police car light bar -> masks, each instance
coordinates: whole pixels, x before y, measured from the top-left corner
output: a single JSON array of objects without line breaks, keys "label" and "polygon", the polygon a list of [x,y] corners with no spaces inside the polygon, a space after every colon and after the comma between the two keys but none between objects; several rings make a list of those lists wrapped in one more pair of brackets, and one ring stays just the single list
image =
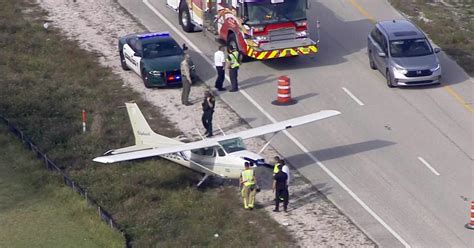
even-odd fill
[{"label": "police car light bar", "polygon": [[170,33],[168,32],[158,32],[156,33],[150,33],[137,35],[138,38],[140,39],[156,37],[170,37]]}]

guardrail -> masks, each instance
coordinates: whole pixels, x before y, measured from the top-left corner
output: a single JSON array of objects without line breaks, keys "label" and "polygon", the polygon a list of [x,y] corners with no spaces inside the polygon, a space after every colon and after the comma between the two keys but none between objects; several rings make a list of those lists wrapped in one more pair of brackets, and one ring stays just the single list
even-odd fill
[{"label": "guardrail", "polygon": [[125,240],[125,247],[127,248],[131,247],[131,240],[128,234],[124,230],[112,217],[103,207],[98,204],[96,200],[88,196],[87,190],[85,190],[73,180],[67,176],[63,170],[59,167],[44,154],[22,131],[13,124],[6,118],[0,115],[0,119],[16,137],[20,139],[23,144],[37,156],[37,158],[43,160],[46,168],[51,171],[55,171],[59,173],[63,178],[65,184],[70,187],[88,202],[92,206],[98,210],[98,214],[100,219],[109,225],[109,227],[118,231],[121,232]]}]

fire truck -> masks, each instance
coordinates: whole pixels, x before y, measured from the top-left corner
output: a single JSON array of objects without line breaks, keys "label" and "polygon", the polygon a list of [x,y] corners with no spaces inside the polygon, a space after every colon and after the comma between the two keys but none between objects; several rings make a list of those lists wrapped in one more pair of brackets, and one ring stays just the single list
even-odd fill
[{"label": "fire truck", "polygon": [[179,22],[185,32],[191,32],[197,30],[209,31],[218,39],[224,41],[228,49],[233,48],[238,49],[241,59],[250,58],[262,60],[312,54],[318,52],[319,32],[319,22],[317,26],[317,35],[318,39],[316,42],[309,38],[308,25],[306,12],[309,7],[309,0],[168,0],[166,5],[179,13]]}]

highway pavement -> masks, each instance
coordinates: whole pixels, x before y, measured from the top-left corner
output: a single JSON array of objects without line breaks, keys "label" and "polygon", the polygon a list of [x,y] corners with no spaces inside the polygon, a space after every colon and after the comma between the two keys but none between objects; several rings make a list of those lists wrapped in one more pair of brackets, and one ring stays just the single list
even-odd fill
[{"label": "highway pavement", "polygon": [[[366,48],[367,36],[376,21],[403,17],[385,1],[361,0],[313,0],[309,15],[310,29],[314,38],[316,20],[321,21],[321,37],[320,50],[315,56],[311,56],[265,61],[253,61],[243,64],[239,72],[240,86],[242,90],[238,93],[224,92],[219,96],[253,127],[295,117],[324,109],[334,109],[343,113],[339,116],[280,134],[272,142],[272,146],[280,153],[378,244],[383,247],[474,247],[474,232],[463,227],[469,220],[470,202],[474,197],[473,177],[474,141],[474,81],[442,52],[440,56],[444,75],[441,86],[390,89],[386,86],[384,77],[380,73],[369,68]],[[165,0],[117,0],[122,6],[151,31],[170,31],[177,41],[189,45],[191,57],[197,65],[199,77],[212,87],[215,79],[215,70],[209,63],[218,45],[201,32],[183,33],[179,25],[177,13],[165,7]],[[299,103],[289,106],[275,106],[277,78],[282,75],[290,76],[293,96]]]}]

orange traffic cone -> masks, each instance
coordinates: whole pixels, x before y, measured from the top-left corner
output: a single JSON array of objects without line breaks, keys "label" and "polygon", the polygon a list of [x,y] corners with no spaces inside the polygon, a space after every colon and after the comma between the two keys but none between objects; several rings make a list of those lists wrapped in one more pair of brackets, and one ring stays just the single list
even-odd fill
[{"label": "orange traffic cone", "polygon": [[288,105],[295,104],[297,101],[291,98],[291,94],[290,79],[286,76],[279,76],[278,81],[277,100],[272,102],[272,104],[277,105]]},{"label": "orange traffic cone", "polygon": [[474,201],[472,201],[471,204],[470,217],[471,215],[470,220],[471,221],[464,226],[469,229],[474,229]]}]

